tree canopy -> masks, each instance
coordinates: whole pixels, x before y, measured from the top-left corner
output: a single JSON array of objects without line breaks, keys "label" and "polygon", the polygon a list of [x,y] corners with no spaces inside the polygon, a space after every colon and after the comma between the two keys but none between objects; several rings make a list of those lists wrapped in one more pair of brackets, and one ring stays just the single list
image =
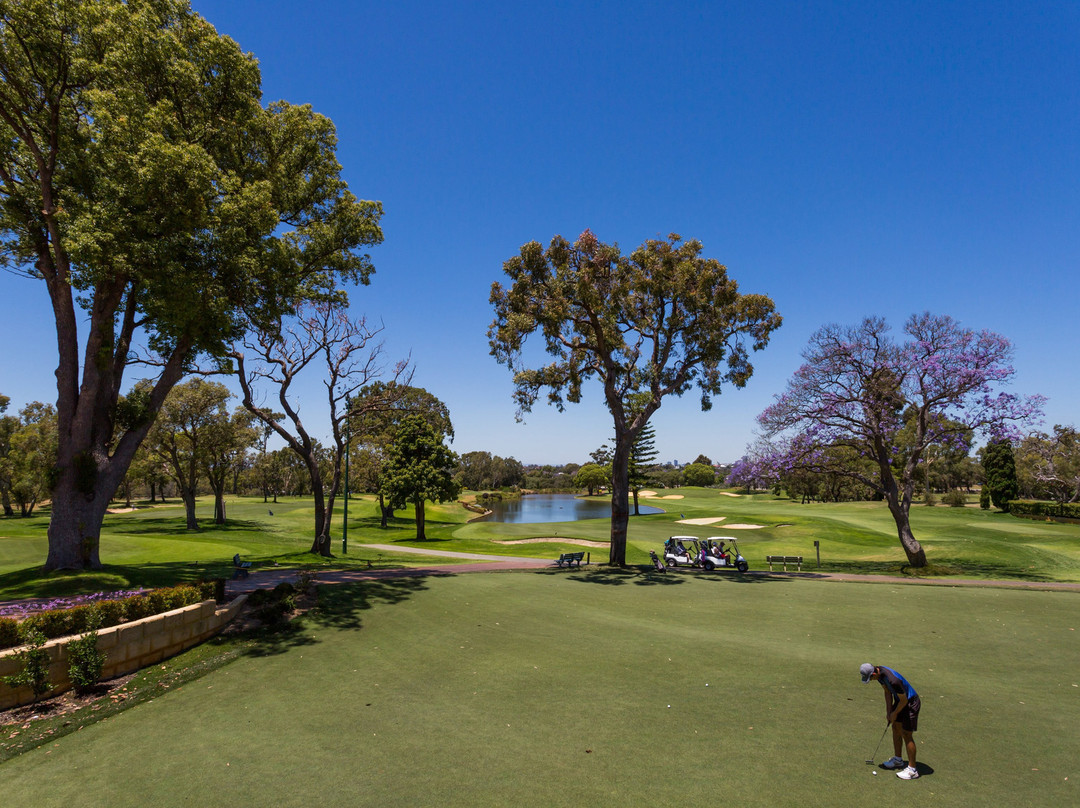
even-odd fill
[{"label": "tree canopy", "polygon": [[[190,9],[185,0],[22,0],[0,4],[0,256],[8,267],[42,283],[51,301],[58,345],[57,388],[58,445],[46,568],[99,567],[99,530],[107,506],[167,394],[200,355],[222,358],[230,341],[249,327],[270,331],[305,298],[334,296],[342,283],[367,282],[371,260],[356,249],[381,242],[379,203],[356,200],[340,176],[333,123],[308,107],[276,102],[262,106],[258,62]],[[126,420],[117,417],[125,373],[135,353],[157,369],[152,385]]]},{"label": "tree canopy", "polygon": [[461,488],[451,475],[457,464],[457,455],[443,444],[444,436],[422,415],[410,414],[401,421],[388,448],[382,472],[381,487],[393,506],[398,509],[408,504],[414,504],[417,539],[425,540],[425,501],[442,502],[456,498]]},{"label": "tree canopy", "polygon": [[[753,373],[749,351],[763,349],[781,320],[768,296],[743,294],[719,261],[702,257],[702,243],[672,234],[665,240],[648,240],[628,256],[622,255],[617,244],[604,244],[588,229],[573,244],[556,235],[546,249],[535,240],[502,265],[511,285],[493,284],[490,299],[496,314],[488,332],[492,355],[513,372],[518,415],[529,411],[544,390],[550,403],[562,411],[566,402],[579,403],[585,382],[598,380],[615,427],[612,467],[612,507],[610,563],[624,566],[629,508],[628,465],[632,443],[667,395],[680,396],[697,386],[705,410],[725,384],[744,387]],[[542,367],[528,367],[522,351],[528,338],[538,331],[553,362]]]}]

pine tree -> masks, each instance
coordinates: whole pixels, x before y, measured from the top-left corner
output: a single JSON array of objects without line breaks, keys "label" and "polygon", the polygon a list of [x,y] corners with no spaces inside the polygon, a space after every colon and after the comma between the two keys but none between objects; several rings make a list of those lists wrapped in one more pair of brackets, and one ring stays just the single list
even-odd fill
[{"label": "pine tree", "polygon": [[639,492],[647,482],[647,470],[649,466],[653,465],[659,454],[655,447],[655,430],[650,424],[646,423],[639,433],[631,448],[629,463],[629,483],[634,502],[634,515],[639,515],[638,496]]}]

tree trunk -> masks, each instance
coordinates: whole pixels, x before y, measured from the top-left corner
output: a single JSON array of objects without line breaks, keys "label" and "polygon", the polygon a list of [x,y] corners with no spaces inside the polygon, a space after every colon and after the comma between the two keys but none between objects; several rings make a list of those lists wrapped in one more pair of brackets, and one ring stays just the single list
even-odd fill
[{"label": "tree trunk", "polygon": [[636,516],[640,515],[639,508],[639,490],[635,488],[632,493],[633,493],[634,511],[634,515]]},{"label": "tree trunk", "polygon": [[186,525],[187,529],[197,531],[199,528],[195,514],[196,500],[195,490],[185,485],[178,486],[185,509]]},{"label": "tree trunk", "polygon": [[417,536],[417,540],[426,540],[425,529],[425,502],[423,498],[420,498],[415,501],[415,517]]},{"label": "tree trunk", "polygon": [[626,548],[629,517],[629,471],[628,467],[631,441],[626,441],[621,444],[616,440],[612,465],[612,479],[611,520],[609,564],[621,567],[626,565]]},{"label": "tree trunk", "polygon": [[890,476],[883,480],[884,496],[897,528],[899,540],[907,557],[909,565],[915,568],[921,568],[927,565],[926,553],[914,536],[910,526],[909,514],[911,501],[911,483],[907,486],[905,495],[901,498],[895,479]]},{"label": "tree trunk", "polygon": [[214,494],[215,498],[214,513],[214,518],[215,524],[222,525],[226,523],[226,508],[224,500],[224,492],[215,491]]},{"label": "tree trunk", "polygon": [[110,498],[101,493],[88,497],[76,488],[74,472],[62,472],[52,495],[51,515],[48,531],[49,548],[46,564],[47,571],[97,569],[102,567],[99,556],[100,529]]}]

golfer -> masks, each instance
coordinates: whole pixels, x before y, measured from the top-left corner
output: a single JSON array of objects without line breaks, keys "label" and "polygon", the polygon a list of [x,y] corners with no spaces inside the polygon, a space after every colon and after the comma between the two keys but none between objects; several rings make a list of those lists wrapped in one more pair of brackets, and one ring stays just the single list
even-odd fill
[{"label": "golfer", "polygon": [[[917,692],[903,676],[894,670],[887,667],[863,663],[860,668],[861,679],[864,684],[872,680],[879,681],[884,691],[887,721],[892,726],[893,734],[894,756],[881,764],[884,769],[900,769],[896,776],[906,780],[917,779],[919,775],[916,765],[916,746],[912,734],[917,730],[918,716],[921,704]],[[906,749],[908,757],[906,768],[901,755],[903,745]]]}]

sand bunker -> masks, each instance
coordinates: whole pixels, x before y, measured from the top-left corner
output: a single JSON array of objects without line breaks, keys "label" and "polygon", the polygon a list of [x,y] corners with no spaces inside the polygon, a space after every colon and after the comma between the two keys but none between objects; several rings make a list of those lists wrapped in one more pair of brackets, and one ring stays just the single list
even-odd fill
[{"label": "sand bunker", "polygon": [[658,496],[657,492],[651,491],[639,491],[639,497],[654,497]]},{"label": "sand bunker", "polygon": [[729,524],[725,525],[725,529],[760,529],[764,527],[763,525],[743,524]]},{"label": "sand bunker", "polygon": [[654,491],[639,491],[638,496],[648,498],[676,499],[680,499],[684,498],[684,495],[675,494],[665,495],[661,495]]},{"label": "sand bunker", "polygon": [[710,525],[724,520],[728,517],[707,517],[703,518],[696,518],[676,520],[678,523],[696,525]]},{"label": "sand bunker", "polygon": [[739,494],[730,492],[718,492],[722,495],[732,497],[740,497],[743,495]]},{"label": "sand bunker", "polygon": [[550,537],[533,538],[514,540],[492,540],[496,543],[506,545],[511,545],[535,543],[566,543],[589,547],[608,547],[610,543],[578,539],[558,537]]},{"label": "sand bunker", "polygon": [[673,499],[675,500],[684,498],[684,495],[672,494],[674,495],[666,495],[660,498],[665,499]]}]

